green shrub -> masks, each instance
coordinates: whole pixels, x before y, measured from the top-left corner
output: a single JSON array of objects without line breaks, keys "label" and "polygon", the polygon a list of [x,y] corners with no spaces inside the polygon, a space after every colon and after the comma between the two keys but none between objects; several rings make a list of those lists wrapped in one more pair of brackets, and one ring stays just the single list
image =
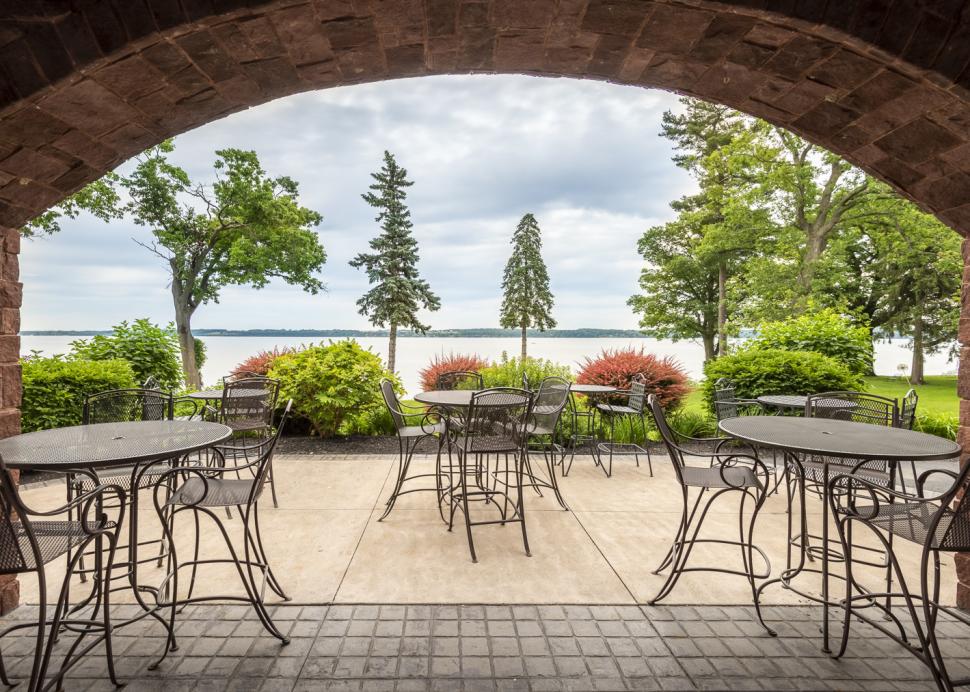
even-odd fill
[{"label": "green shrub", "polygon": [[957,430],[959,426],[959,419],[957,415],[948,413],[917,413],[914,429],[923,432],[952,440],[956,439]]},{"label": "green shrub", "polygon": [[682,407],[671,411],[666,414],[667,421],[671,428],[681,434],[691,437],[701,438],[717,436],[717,422],[714,417],[699,410]]},{"label": "green shrub", "polygon": [[500,361],[480,370],[485,387],[512,387],[521,388],[523,384],[523,373],[526,375],[531,388],[536,389],[544,378],[553,376],[560,377],[568,381],[573,380],[570,367],[550,360],[528,357],[523,362],[516,358],[509,358],[507,353],[503,352]]},{"label": "green shrub", "polygon": [[82,360],[65,360],[59,356],[47,358],[35,355],[21,360],[23,391],[22,408],[22,428],[24,432],[81,424],[84,399],[89,395],[107,390],[133,387],[136,383],[135,375],[128,361],[119,359],[94,361]]},{"label": "green shrub", "polygon": [[713,411],[714,382],[720,378],[727,378],[733,383],[737,397],[750,399],[769,394],[807,394],[839,390],[863,390],[864,384],[862,377],[834,359],[815,352],[772,349],[745,349],[732,355],[728,355],[709,361],[705,366],[706,378],[702,384],[703,397],[709,411]]},{"label": "green shrub", "polygon": [[207,347],[205,343],[201,338],[195,337],[194,340],[194,351],[197,368],[201,370],[207,359]]},{"label": "green shrub", "polygon": [[830,308],[826,308],[782,321],[766,323],[759,327],[757,336],[746,348],[777,349],[792,351],[810,351],[827,356],[846,366],[855,374],[866,375],[872,372],[874,354],[871,335],[868,326],[854,324],[849,318]]},{"label": "green shrub", "polygon": [[126,320],[113,327],[112,335],[97,335],[88,340],[76,340],[71,343],[72,349],[69,357],[76,360],[99,361],[122,359],[130,363],[137,384],[141,384],[151,376],[162,389],[177,389],[181,384],[183,378],[178,340],[173,324],[163,328],[153,324],[147,319],[137,319],[130,325]]},{"label": "green shrub", "polygon": [[368,349],[364,349],[354,340],[341,340],[313,346],[297,352],[283,355],[274,360],[268,376],[280,380],[279,402],[284,402],[292,398],[295,413],[307,419],[314,434],[324,437],[355,432],[363,429],[384,406],[379,385],[381,378],[388,377],[394,380],[396,388],[401,391],[399,382],[384,366],[379,356]]}]

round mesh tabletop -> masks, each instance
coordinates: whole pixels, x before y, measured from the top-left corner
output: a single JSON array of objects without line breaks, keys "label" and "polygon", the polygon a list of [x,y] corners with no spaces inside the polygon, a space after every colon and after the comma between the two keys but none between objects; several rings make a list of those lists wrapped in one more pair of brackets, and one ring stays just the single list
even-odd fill
[{"label": "round mesh tabletop", "polygon": [[727,435],[759,445],[788,451],[857,459],[902,460],[926,460],[955,458],[960,452],[960,447],[953,441],[912,430],[831,419],[772,416],[747,416],[726,419],[719,422],[718,428]]},{"label": "round mesh tabletop", "polygon": [[[189,398],[208,400],[222,400],[224,390],[220,389],[211,389],[188,393]],[[230,397],[255,398],[268,394],[266,389],[237,389],[231,390]]]},{"label": "round mesh tabletop", "polygon": [[[484,390],[435,390],[415,394],[414,399],[420,403],[432,406],[453,407],[459,408],[471,406],[472,395]],[[491,404],[498,406],[507,406],[516,402],[508,400],[501,400],[497,399]],[[480,402],[479,405],[487,405],[489,404]],[[525,397],[522,397],[522,403],[525,403]]]},{"label": "round mesh tabletop", "polygon": [[8,467],[18,469],[89,468],[119,466],[174,457],[224,441],[231,436],[232,430],[223,424],[199,421],[136,421],[75,426],[32,432],[0,440],[0,457]]},{"label": "round mesh tabletop", "polygon": [[570,385],[570,390],[572,393],[583,394],[603,394],[612,393],[618,391],[616,387],[603,385],[574,383]]},{"label": "round mesh tabletop", "polygon": [[808,397],[804,395],[763,395],[756,398],[758,402],[767,406],[779,408],[799,408],[804,409]]}]

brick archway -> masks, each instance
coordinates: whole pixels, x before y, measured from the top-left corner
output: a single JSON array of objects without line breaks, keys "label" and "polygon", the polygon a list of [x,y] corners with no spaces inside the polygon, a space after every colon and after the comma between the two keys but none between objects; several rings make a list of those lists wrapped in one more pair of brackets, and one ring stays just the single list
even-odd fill
[{"label": "brick archway", "polygon": [[[332,86],[428,74],[510,72],[598,79],[636,86],[665,88],[723,103],[791,129],[884,179],[964,235],[970,233],[970,15],[959,0],[871,0],[783,4],[793,10],[765,11],[775,3],[749,0],[268,0],[7,0],[0,11],[0,296],[0,436],[19,429],[19,338],[18,227],[26,220],[151,144],[228,114],[287,94]],[[970,440],[970,291],[966,290],[961,331],[961,440]],[[963,579],[970,585],[970,559]]]}]

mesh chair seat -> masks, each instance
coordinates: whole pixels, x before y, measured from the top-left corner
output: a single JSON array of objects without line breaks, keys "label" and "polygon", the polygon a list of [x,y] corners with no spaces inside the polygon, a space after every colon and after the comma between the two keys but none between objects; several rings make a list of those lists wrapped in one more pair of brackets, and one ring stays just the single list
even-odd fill
[{"label": "mesh chair seat", "polygon": [[[112,469],[111,475],[102,475],[98,477],[100,484],[116,485],[128,492],[131,488],[131,468],[125,469]],[[170,465],[157,464],[142,472],[139,489],[147,489],[153,486],[157,478],[171,469]],[[82,492],[87,492],[93,489],[96,485],[89,476],[75,476],[76,487]]]},{"label": "mesh chair seat", "polygon": [[235,418],[230,420],[226,420],[225,424],[235,432],[243,432],[257,430],[268,429],[270,426],[263,417],[255,417],[253,418]]},{"label": "mesh chair seat", "polygon": [[421,426],[405,426],[397,430],[397,434],[401,437],[413,438],[426,436],[436,434],[444,434],[446,427],[442,421],[438,423],[428,424]]},{"label": "mesh chair seat", "polygon": [[627,405],[617,405],[601,403],[596,405],[597,410],[598,410],[609,415],[640,415],[642,412]]},{"label": "mesh chair seat", "polygon": [[233,479],[211,478],[204,482],[201,478],[194,477],[185,481],[173,494],[167,504],[172,505],[178,504],[208,507],[222,507],[244,505],[248,503],[254,484],[254,479]]},{"label": "mesh chair seat", "polygon": [[555,429],[545,425],[538,424],[528,430],[528,434],[531,436],[551,436],[555,434]]},{"label": "mesh chair seat", "polygon": [[[951,551],[961,551],[970,550],[970,518],[965,514],[957,514],[947,508],[930,537],[930,525],[939,510],[939,506],[933,503],[922,502],[914,503],[887,503],[883,502],[874,516],[866,516],[866,522],[902,538],[921,545],[927,543],[933,549]],[[866,515],[866,507],[859,507],[860,513]]]},{"label": "mesh chair seat", "polygon": [[[30,525],[38,545],[42,564],[46,564],[66,553],[70,549],[84,542],[88,537],[80,521],[32,521]],[[0,572],[35,570],[40,566],[34,563],[34,554],[26,531],[20,522],[14,522],[13,527],[16,535],[12,537],[8,534],[0,541]],[[114,522],[101,522],[91,527],[91,531],[114,527]]]},{"label": "mesh chair seat", "polygon": [[744,466],[721,467],[719,466],[707,467],[685,466],[681,470],[684,484],[690,487],[717,489],[722,488],[759,488],[760,484],[751,468]]},{"label": "mesh chair seat", "polygon": [[[866,465],[856,467],[859,461],[832,458],[828,460],[828,479],[833,478],[836,474],[850,473],[857,477],[883,487],[889,487],[891,478],[888,471]],[[802,466],[806,483],[813,485],[821,485],[825,483],[825,462],[813,459],[807,459],[802,462]]]}]

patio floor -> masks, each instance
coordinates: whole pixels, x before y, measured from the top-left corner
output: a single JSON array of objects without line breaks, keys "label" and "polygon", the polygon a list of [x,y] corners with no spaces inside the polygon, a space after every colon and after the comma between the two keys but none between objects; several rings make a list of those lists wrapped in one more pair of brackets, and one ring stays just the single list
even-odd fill
[{"label": "patio floor", "polygon": [[[519,526],[475,528],[479,564],[470,561],[463,529],[448,533],[429,493],[404,496],[387,520],[377,523],[396,471],[396,457],[280,456],[275,460],[280,509],[264,495],[263,533],[274,568],[293,601],[276,606],[275,617],[294,640],[284,648],[265,633],[247,607],[214,605],[189,607],[179,619],[180,648],[154,673],[146,666],[162,649],[162,627],[147,620],[117,631],[116,655],[129,690],[460,690],[722,689],[891,690],[932,689],[927,671],[903,649],[864,625],[855,626],[847,658],[835,662],[819,650],[819,608],[803,603],[791,592],[775,587],[765,592],[766,618],[779,628],[780,638],[769,638],[755,621],[749,587],[743,578],[706,573],[686,575],[662,607],[645,606],[662,582],[650,572],[667,549],[678,520],[679,494],[667,457],[654,454],[652,479],[645,463],[637,470],[631,458],[620,459],[609,480],[583,456],[560,486],[572,511],[563,511],[552,497],[526,496],[531,558],[524,554]],[[756,542],[767,551],[776,575],[785,558],[786,515],[784,493],[770,497],[757,526]],[[970,630],[949,622],[943,624],[955,676],[970,674]],[[113,689],[104,678],[103,658],[93,655],[74,671],[66,689]],[[26,486],[23,496],[32,507],[51,507],[64,499],[62,482]],[[230,593],[238,579],[232,570],[219,568],[203,577],[201,591]],[[709,530],[728,537],[734,529],[736,506],[725,503],[706,520]],[[24,673],[27,639],[12,636],[1,648],[13,673]],[[738,564],[737,553],[697,548],[697,564]],[[22,579],[22,602],[37,603],[36,582]],[[899,545],[914,576],[919,553],[915,546]],[[204,555],[222,554],[212,531],[201,546]],[[118,618],[132,609],[123,590],[115,597]],[[943,594],[954,594],[952,562],[947,561]],[[149,566],[140,576],[141,583],[156,584],[161,572]],[[821,503],[809,498],[811,523],[818,528]],[[153,510],[142,510],[143,528],[157,524]],[[36,609],[26,605],[10,617],[30,618]],[[49,566],[49,583],[58,584],[57,563]],[[878,585],[882,570],[871,569],[866,576]],[[414,464],[431,468],[434,459],[420,456]],[[230,533],[239,526],[235,518],[226,522]]]}]

